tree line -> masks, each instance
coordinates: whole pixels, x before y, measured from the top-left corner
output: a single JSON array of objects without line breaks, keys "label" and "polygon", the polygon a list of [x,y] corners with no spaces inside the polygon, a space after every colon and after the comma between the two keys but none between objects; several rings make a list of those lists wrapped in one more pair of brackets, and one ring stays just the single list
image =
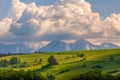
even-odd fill
[{"label": "tree line", "polygon": [[113,75],[109,73],[104,73],[104,75],[100,69],[94,69],[96,70],[89,71],[87,72],[74,77],[72,80],[120,80],[120,74],[114,75]]},{"label": "tree line", "polygon": [[[55,76],[51,75],[53,74],[47,75],[45,76],[48,78],[46,78],[38,73],[35,73],[38,71],[26,71],[22,70],[18,71],[10,70],[0,70],[0,80],[17,80],[15,79],[20,80],[55,80]],[[21,63],[20,58],[16,57],[12,56],[14,57],[12,57],[8,60],[9,59],[4,59],[0,60],[0,67],[8,67],[10,65],[16,66],[16,64],[22,64],[19,66],[22,66],[22,68],[26,65],[25,61],[24,63]],[[51,66],[59,64],[58,63],[54,56],[52,55],[50,56],[49,56],[47,60],[48,64],[45,65],[47,66]],[[37,59],[38,64],[41,64],[42,60],[43,59],[39,59],[38,61]]]},{"label": "tree line", "polygon": [[0,80],[47,80],[47,78],[42,75],[32,71],[26,71],[22,70],[18,71],[10,70],[3,70],[1,71],[0,72]]},{"label": "tree line", "polygon": [[16,64],[20,63],[20,59],[16,57],[12,57],[10,60],[4,59],[0,61],[0,67],[7,67],[7,66]]}]

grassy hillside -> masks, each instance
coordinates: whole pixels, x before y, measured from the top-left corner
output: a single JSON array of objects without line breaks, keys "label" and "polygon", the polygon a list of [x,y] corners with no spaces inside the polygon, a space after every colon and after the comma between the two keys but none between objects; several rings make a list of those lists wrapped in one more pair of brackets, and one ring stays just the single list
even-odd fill
[{"label": "grassy hillside", "polygon": [[[18,70],[22,69],[27,70],[35,70],[37,69],[38,74],[41,73],[44,75],[51,74],[55,76],[56,78],[56,80],[69,80],[75,76],[82,73],[87,72],[87,71],[97,67],[97,68],[101,68],[103,71],[103,72],[107,72],[116,74],[120,72],[120,49],[113,49],[109,50],[96,50],[80,51],[63,52],[45,53],[38,53],[22,55],[12,55],[19,58],[21,62],[21,64],[13,65],[9,65],[8,67],[4,67],[0,68],[1,70],[6,69],[11,69]],[[54,56],[57,60],[59,64],[54,66],[41,69],[41,67],[42,67],[48,64],[47,61],[47,60],[50,55],[54,55]],[[23,68],[19,68],[19,67],[14,68],[14,66],[18,66],[22,64],[22,63],[26,63],[27,65],[27,66]],[[6,59],[8,60],[13,56],[4,56],[6,57],[1,57],[0,60]],[[38,63],[38,62],[41,58],[42,59],[42,63]]]}]

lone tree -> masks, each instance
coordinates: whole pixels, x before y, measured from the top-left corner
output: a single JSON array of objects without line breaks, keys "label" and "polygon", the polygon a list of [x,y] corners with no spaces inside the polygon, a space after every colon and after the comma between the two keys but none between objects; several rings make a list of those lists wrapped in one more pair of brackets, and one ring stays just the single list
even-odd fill
[{"label": "lone tree", "polygon": [[49,56],[49,57],[47,61],[48,61],[48,65],[50,66],[59,64],[58,63],[56,59],[55,59],[53,55]]},{"label": "lone tree", "polygon": [[108,59],[110,59],[110,61],[114,61],[116,59],[112,56]]},{"label": "lone tree", "polygon": [[86,56],[83,54],[78,55],[82,58]]}]

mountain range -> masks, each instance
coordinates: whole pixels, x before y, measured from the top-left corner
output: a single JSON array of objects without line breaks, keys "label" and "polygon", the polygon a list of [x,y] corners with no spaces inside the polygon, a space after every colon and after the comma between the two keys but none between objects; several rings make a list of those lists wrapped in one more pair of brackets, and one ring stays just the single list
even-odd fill
[{"label": "mountain range", "polygon": [[[116,48],[120,48],[120,46],[116,45],[112,43],[103,43],[99,45],[92,44],[92,43],[88,41],[83,39],[80,39],[75,42],[73,43],[68,43],[61,41],[51,41],[50,43],[43,47],[38,49],[37,51],[43,52],[61,52],[65,51],[80,50],[88,50],[103,49],[109,49]],[[8,44],[10,45],[6,44],[0,44],[0,53],[31,53],[35,51],[37,50],[35,50],[27,45],[25,44]]]},{"label": "mountain range", "polygon": [[80,50],[88,50],[103,49],[118,48],[120,48],[120,46],[110,43],[103,43],[99,45],[96,45],[89,42],[83,39],[79,39],[81,40],[77,40],[76,42],[72,43],[67,43],[60,41],[52,41],[47,45],[41,48],[40,51],[45,52],[43,51],[54,52],[65,51]]},{"label": "mountain range", "polygon": [[31,48],[28,46],[24,44],[0,44],[0,53],[31,53],[33,51],[32,48]]}]

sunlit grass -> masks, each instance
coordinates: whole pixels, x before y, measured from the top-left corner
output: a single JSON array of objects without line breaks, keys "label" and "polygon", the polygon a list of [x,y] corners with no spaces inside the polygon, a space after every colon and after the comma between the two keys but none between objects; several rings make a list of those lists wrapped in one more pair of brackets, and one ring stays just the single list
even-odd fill
[{"label": "sunlit grass", "polygon": [[[48,64],[47,61],[47,60],[50,55],[54,55],[54,56],[57,60],[59,64],[60,65],[57,65],[50,67],[46,69],[41,70],[37,73],[42,73],[44,75],[51,74],[55,75],[56,79],[57,80],[68,80],[72,78],[72,77],[92,69],[92,66],[98,65],[102,66],[103,73],[106,72],[110,72],[108,71],[113,70],[115,69],[120,70],[120,49],[111,49],[107,50],[96,50],[80,51],[63,52],[61,52],[39,53],[30,54],[20,55],[12,55],[19,58],[21,62],[21,63],[26,62],[28,62],[26,63],[30,65],[29,66],[24,68],[13,68],[10,66],[4,68],[0,68],[0,70],[7,69],[11,69],[18,70],[22,69],[27,70],[32,70],[39,69],[44,66]],[[84,56],[86,59],[85,61],[81,61],[82,58],[78,56],[76,56],[80,54],[84,54]],[[1,57],[0,60],[5,59],[9,60],[12,56],[8,56],[4,57]],[[40,60],[38,59],[42,59],[42,63],[40,64],[36,64],[35,66],[36,60]],[[110,59],[111,56],[113,56],[115,61],[111,62]],[[67,72],[61,73],[59,73],[63,70],[68,70]],[[87,67],[83,67],[84,63],[86,66]]]}]

